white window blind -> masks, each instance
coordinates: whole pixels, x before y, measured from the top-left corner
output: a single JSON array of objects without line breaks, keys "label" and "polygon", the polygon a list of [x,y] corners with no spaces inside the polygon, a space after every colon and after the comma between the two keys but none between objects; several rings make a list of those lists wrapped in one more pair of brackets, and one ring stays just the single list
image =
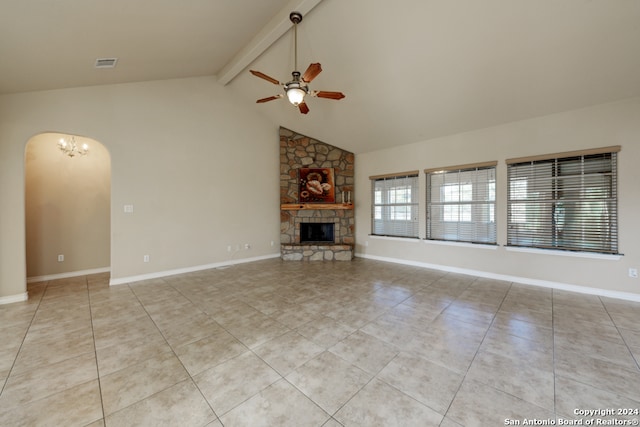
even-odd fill
[{"label": "white window blind", "polygon": [[613,254],[618,253],[617,192],[617,153],[621,147],[607,147],[599,149],[530,158],[507,160],[508,170],[508,220],[507,245],[514,246],[592,252]]},{"label": "white window blind", "polygon": [[496,244],[495,199],[495,184],[496,162],[486,163],[425,170],[427,178],[427,239],[492,244]]},{"label": "white window blind", "polygon": [[371,222],[373,235],[417,238],[419,233],[418,224],[418,171],[404,173],[370,177],[372,184],[372,215]]}]

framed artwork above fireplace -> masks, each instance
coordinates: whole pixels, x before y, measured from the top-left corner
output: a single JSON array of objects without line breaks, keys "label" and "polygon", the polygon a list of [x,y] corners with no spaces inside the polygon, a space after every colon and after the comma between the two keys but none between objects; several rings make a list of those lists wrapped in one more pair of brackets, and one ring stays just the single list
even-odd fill
[{"label": "framed artwork above fireplace", "polygon": [[298,168],[299,198],[299,203],[335,203],[335,196],[334,173],[333,168]]}]

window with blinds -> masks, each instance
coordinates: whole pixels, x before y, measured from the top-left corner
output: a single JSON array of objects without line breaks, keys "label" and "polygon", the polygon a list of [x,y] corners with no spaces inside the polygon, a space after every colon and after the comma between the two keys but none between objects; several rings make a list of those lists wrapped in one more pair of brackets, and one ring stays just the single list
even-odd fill
[{"label": "window with blinds", "polygon": [[618,146],[552,155],[507,160],[508,174],[508,218],[507,245],[512,246],[618,254],[617,193],[617,153],[621,150]]},{"label": "window with blinds", "polygon": [[496,199],[495,195],[496,185],[495,177],[497,162],[486,163],[425,170],[427,181],[427,239],[463,242],[492,244],[496,244],[496,228],[495,213]]},{"label": "window with blinds", "polygon": [[372,228],[371,232],[373,235],[417,238],[419,233],[418,220],[418,171],[399,174],[376,176],[370,177],[372,185],[372,216],[371,220]]}]

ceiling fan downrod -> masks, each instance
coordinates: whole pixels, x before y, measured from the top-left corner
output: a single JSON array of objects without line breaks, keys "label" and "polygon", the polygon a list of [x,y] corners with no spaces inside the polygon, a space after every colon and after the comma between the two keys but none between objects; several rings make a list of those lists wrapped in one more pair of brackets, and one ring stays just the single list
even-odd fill
[{"label": "ceiling fan downrod", "polygon": [[297,25],[301,22],[303,18],[301,13],[296,11],[291,12],[289,17],[294,26],[294,72],[298,72],[298,77],[300,74],[298,71],[297,62]]}]

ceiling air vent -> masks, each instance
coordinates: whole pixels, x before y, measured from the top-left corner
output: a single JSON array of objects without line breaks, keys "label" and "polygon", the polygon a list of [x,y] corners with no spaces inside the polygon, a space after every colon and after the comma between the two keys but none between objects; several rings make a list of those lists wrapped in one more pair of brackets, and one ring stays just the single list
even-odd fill
[{"label": "ceiling air vent", "polygon": [[95,68],[114,68],[116,65],[118,59],[116,58],[97,58],[95,64]]}]

